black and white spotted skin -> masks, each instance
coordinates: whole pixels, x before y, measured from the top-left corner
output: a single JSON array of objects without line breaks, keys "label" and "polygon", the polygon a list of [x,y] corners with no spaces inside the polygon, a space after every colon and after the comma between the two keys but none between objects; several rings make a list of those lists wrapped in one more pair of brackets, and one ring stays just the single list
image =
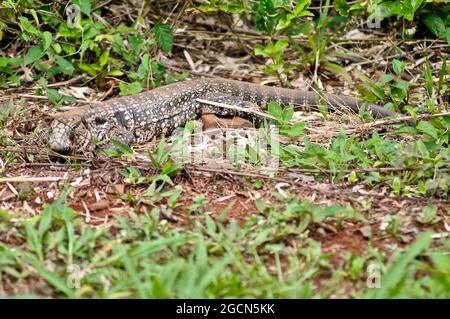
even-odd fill
[{"label": "black and white spotted skin", "polygon": [[[346,108],[357,112],[363,103],[355,98],[330,94],[320,94],[313,92],[264,86],[237,81],[220,79],[202,79],[179,82],[135,95],[112,99],[92,106],[84,106],[72,111],[63,113],[56,117],[51,125],[48,140],[49,147],[56,151],[67,151],[85,145],[91,141],[106,142],[113,139],[118,140],[127,145],[146,142],[157,136],[170,133],[176,128],[183,126],[187,121],[196,119],[205,112],[223,116],[235,115],[236,111],[224,108],[201,104],[196,99],[202,99],[247,108],[254,106],[264,108],[269,101],[276,101],[283,105],[291,105],[309,109],[317,109],[319,104],[326,104],[330,110]],[[395,113],[376,105],[366,104],[366,110],[370,112],[377,118],[397,115]],[[240,116],[253,117],[245,112],[238,112]]]}]

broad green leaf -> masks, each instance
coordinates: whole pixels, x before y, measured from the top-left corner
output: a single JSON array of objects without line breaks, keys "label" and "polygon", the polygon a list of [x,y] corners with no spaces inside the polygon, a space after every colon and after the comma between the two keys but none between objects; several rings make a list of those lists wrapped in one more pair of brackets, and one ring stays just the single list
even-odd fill
[{"label": "broad green leaf", "polygon": [[65,59],[59,56],[56,56],[55,58],[61,71],[62,72],[67,75],[72,75],[75,69],[71,63]]},{"label": "broad green leaf", "polygon": [[422,21],[427,27],[430,31],[440,38],[446,38],[447,32],[444,22],[439,15],[433,13],[429,13],[422,16]]},{"label": "broad green leaf", "polygon": [[393,80],[394,80],[395,77],[391,74],[385,74],[381,76],[379,80],[382,83],[387,83]]},{"label": "broad green leaf", "polygon": [[112,140],[111,143],[113,145],[123,154],[126,155],[133,155],[133,150],[127,145],[121,142],[116,140]]},{"label": "broad green leaf", "polygon": [[260,0],[259,2],[258,11],[261,13],[266,13],[270,14],[274,13],[275,9],[274,2],[271,0]]},{"label": "broad green leaf", "polygon": [[429,135],[434,138],[437,139],[438,137],[437,132],[433,125],[430,123],[426,121],[420,121],[417,126],[417,128],[419,131]]},{"label": "broad green leaf", "polygon": [[377,98],[381,100],[385,98],[385,94],[383,88],[373,82],[368,78],[361,72],[360,71],[356,71],[356,73],[355,73],[364,83],[369,89]]},{"label": "broad green leaf", "polygon": [[348,16],[350,7],[345,0],[335,0],[334,3],[334,7],[339,14],[343,16]]},{"label": "broad green leaf", "polygon": [[34,27],[30,21],[26,17],[22,16],[21,15],[18,19],[20,23],[20,26],[27,32],[32,34],[37,35],[40,33],[38,29]]},{"label": "broad green leaf", "polygon": [[100,55],[99,60],[99,65],[102,67],[106,65],[108,61],[109,55],[109,51],[105,51]]},{"label": "broad green leaf", "polygon": [[30,48],[24,58],[24,62],[23,60],[24,65],[27,65],[32,63],[36,61],[41,57],[43,53],[41,47],[42,46],[34,46]]},{"label": "broad green leaf", "polygon": [[166,53],[170,53],[172,51],[173,43],[173,34],[172,29],[169,24],[164,24],[160,23],[160,24],[155,25],[154,30],[156,38],[158,45],[161,49],[163,51]]},{"label": "broad green leaf", "polygon": [[392,62],[392,66],[394,71],[397,75],[401,75],[404,72],[405,68],[405,63],[399,60],[395,59]]},{"label": "broad green leaf", "polygon": [[122,96],[136,94],[142,91],[143,87],[141,83],[139,82],[125,83],[127,82],[122,82],[119,84],[120,94]]},{"label": "broad green leaf", "polygon": [[267,56],[266,52],[266,48],[262,45],[260,44],[256,44],[254,49],[255,55],[260,56]]},{"label": "broad green leaf", "polygon": [[138,74],[140,79],[143,80],[147,78],[149,70],[149,64],[150,58],[149,54],[146,53],[142,58],[141,63],[139,66],[137,73]]},{"label": "broad green leaf", "polygon": [[301,121],[292,125],[287,132],[287,134],[289,137],[293,137],[293,138],[301,136],[303,134],[305,126],[305,122]]},{"label": "broad green leaf", "polygon": [[52,34],[50,32],[46,31],[44,33],[43,31],[42,38],[43,42],[42,43],[42,51],[45,52],[47,51],[50,46],[52,42]]},{"label": "broad green leaf", "polygon": [[91,12],[91,7],[90,0],[72,0],[73,3],[79,6],[81,12],[88,16],[90,16]]},{"label": "broad green leaf", "polygon": [[279,103],[274,102],[270,102],[268,106],[268,114],[276,118],[277,120],[282,121],[283,119],[283,114],[281,106],[280,107]]},{"label": "broad green leaf", "polygon": [[286,49],[289,45],[289,42],[285,40],[277,40],[277,42],[275,44],[274,48],[277,52],[281,52]]},{"label": "broad green leaf", "polygon": [[122,76],[124,73],[121,71],[117,69],[114,69],[110,71],[109,70],[108,75],[113,76]]},{"label": "broad green leaf", "polygon": [[60,101],[62,99],[62,95],[57,91],[59,90],[53,89],[49,89],[46,91],[46,95],[47,97],[50,101],[55,103]]},{"label": "broad green leaf", "polygon": [[282,117],[283,121],[288,122],[292,119],[294,111],[295,110],[291,107],[286,107],[283,109],[283,113]]}]

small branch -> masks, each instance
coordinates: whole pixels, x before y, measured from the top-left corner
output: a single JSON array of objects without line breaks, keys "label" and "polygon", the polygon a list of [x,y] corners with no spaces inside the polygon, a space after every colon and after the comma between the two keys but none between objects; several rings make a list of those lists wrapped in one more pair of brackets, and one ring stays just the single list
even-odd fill
[{"label": "small branch", "polygon": [[378,168],[374,168],[352,169],[335,170],[325,169],[308,169],[298,168],[290,169],[286,169],[286,171],[294,173],[349,173],[353,172],[358,173],[367,173],[374,172],[383,173],[390,172],[413,171],[421,170],[423,168],[405,167],[382,167]]},{"label": "small branch", "polygon": [[32,183],[49,182],[53,182],[68,179],[65,177],[32,177],[20,176],[18,177],[6,177],[0,178],[0,183],[12,183],[16,182],[21,183]]},{"label": "small branch", "polygon": [[428,119],[446,116],[450,114],[450,112],[441,112],[443,113],[431,114],[420,114],[415,117],[411,116],[403,116],[394,118],[390,118],[378,120],[372,121],[374,122],[366,123],[362,124],[361,126],[355,129],[351,130],[347,130],[348,133],[357,132],[363,130],[369,129],[373,127],[386,125],[397,124],[404,122],[412,123],[412,122],[415,118],[418,119]]},{"label": "small branch", "polygon": [[[78,82],[83,79],[87,77],[87,75],[86,74],[82,74],[78,76],[65,81],[63,81],[55,83],[48,84],[47,87],[48,88],[60,87],[70,85]],[[39,86],[35,86],[26,88],[27,89],[33,90],[38,89],[41,87]],[[13,88],[12,89],[8,89],[8,91],[13,90],[18,86],[13,83],[9,85]],[[37,97],[33,95],[32,98],[36,98]]]},{"label": "small branch", "polygon": [[[69,80],[56,83],[48,84],[47,86],[48,88],[59,87],[73,84],[78,82],[83,79],[87,77],[87,75],[86,74],[82,74]],[[36,89],[38,87],[33,87],[33,89]]]}]

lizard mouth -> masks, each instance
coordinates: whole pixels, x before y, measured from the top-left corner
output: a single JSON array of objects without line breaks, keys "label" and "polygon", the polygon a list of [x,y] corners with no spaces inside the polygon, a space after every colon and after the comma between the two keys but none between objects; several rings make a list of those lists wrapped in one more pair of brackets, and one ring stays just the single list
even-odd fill
[{"label": "lizard mouth", "polygon": [[57,121],[53,121],[47,141],[48,146],[54,151],[61,153],[67,153],[73,148],[73,144],[74,138],[73,129],[65,123]]},{"label": "lizard mouth", "polygon": [[86,148],[90,142],[91,136],[90,132],[86,130],[82,122],[70,125],[70,124],[58,121],[54,121],[50,129],[50,133],[48,137],[47,142],[48,146],[54,151],[59,153],[66,154],[71,152],[75,149],[82,150]]}]

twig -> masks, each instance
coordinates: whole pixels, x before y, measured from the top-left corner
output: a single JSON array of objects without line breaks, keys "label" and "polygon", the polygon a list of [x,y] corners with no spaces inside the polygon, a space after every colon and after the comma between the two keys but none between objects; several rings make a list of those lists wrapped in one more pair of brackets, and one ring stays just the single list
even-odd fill
[{"label": "twig", "polygon": [[383,173],[390,172],[413,171],[421,170],[424,168],[414,167],[381,167],[379,168],[374,168],[352,169],[341,169],[343,170],[338,169],[334,170],[326,169],[306,169],[302,168],[290,169],[286,169],[287,172],[300,173],[353,173],[351,172],[360,173],[367,173],[374,172]]},{"label": "twig", "polygon": [[65,177],[32,177],[21,176],[17,177],[6,177],[0,178],[0,183],[14,183],[12,182],[24,183],[31,182],[29,183],[38,182],[36,183],[43,182],[53,182],[68,179]]},{"label": "twig", "polygon": [[441,112],[443,113],[431,114],[420,114],[415,117],[411,116],[403,116],[394,118],[390,118],[378,120],[372,121],[374,122],[366,123],[362,124],[361,126],[355,129],[353,129],[347,130],[348,133],[357,132],[363,130],[369,129],[373,127],[394,124],[396,124],[404,122],[412,123],[412,122],[415,118],[420,119],[428,119],[446,116],[450,114],[450,112]]},{"label": "twig", "polygon": [[12,147],[0,147],[0,151],[13,152],[28,154],[47,155],[58,157],[68,160],[78,160],[89,161],[93,161],[93,158],[77,156],[63,155],[53,151],[44,152],[43,150],[32,149],[28,149],[25,147],[16,147],[10,146]]},{"label": "twig", "polygon": [[391,55],[387,57],[382,57],[366,61],[359,62],[355,63],[353,63],[349,66],[355,67],[353,66],[358,66],[374,63],[376,62],[388,60],[396,58],[401,58],[409,55],[413,56],[424,53],[430,50],[430,49],[443,48],[448,47],[448,45],[443,44],[445,45],[440,45],[432,46],[422,50],[420,50],[413,52],[405,52],[392,55]]},{"label": "twig", "polygon": [[[47,87],[51,88],[55,87],[59,87],[69,85],[76,83],[81,80],[87,77],[87,75],[86,74],[82,74],[78,76],[73,78],[66,81],[62,81],[62,82],[48,84]],[[37,87],[33,87],[33,89],[39,88]]]}]

